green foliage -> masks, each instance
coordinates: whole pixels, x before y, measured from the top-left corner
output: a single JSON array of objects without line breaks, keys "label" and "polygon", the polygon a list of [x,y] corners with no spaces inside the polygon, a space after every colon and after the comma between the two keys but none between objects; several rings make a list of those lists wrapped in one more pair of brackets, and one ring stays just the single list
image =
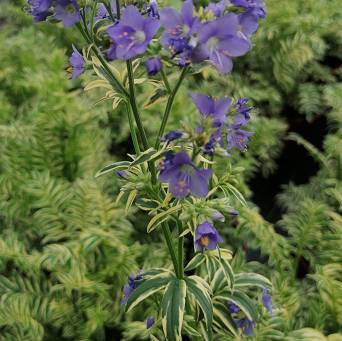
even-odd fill
[{"label": "green foliage", "polygon": [[[64,70],[67,64],[65,49],[78,39],[73,32],[43,24],[33,27],[30,18],[22,11],[25,1],[6,2],[0,6],[0,66],[0,274],[0,340],[105,340],[106,329],[122,329],[122,340],[154,339],[163,340],[162,321],[158,318],[154,327],[147,331],[145,322],[132,322],[154,315],[164,292],[185,304],[184,311],[174,312],[174,306],[163,305],[163,316],[172,313],[178,318],[173,325],[163,325],[168,335],[179,334],[180,321],[184,314],[182,333],[194,340],[205,340],[211,320],[215,331],[214,340],[241,340],[240,334],[226,309],[226,300],[235,301],[248,315],[263,314],[256,326],[256,340],[316,341],[340,341],[342,329],[342,261],[341,256],[342,234],[342,94],[340,62],[342,47],[340,0],[310,0],[288,1],[267,0],[268,17],[261,25],[250,54],[235,64],[236,73],[222,80],[208,67],[200,71],[188,85],[192,90],[250,98],[258,111],[253,112],[252,129],[255,133],[248,151],[241,156],[232,155],[237,168],[230,169],[222,158],[214,166],[224,178],[225,190],[233,190],[235,194],[213,200],[210,207],[201,207],[199,203],[187,203],[182,212],[184,221],[191,222],[191,217],[201,211],[209,216],[216,209],[238,208],[241,215],[222,224],[227,245],[234,251],[234,258],[222,251],[223,264],[217,255],[196,256],[185,270],[203,272],[204,266],[210,270],[205,275],[210,287],[193,275],[186,278],[186,285],[172,281],[169,269],[163,269],[166,278],[151,287],[145,282],[138,288],[150,298],[124,317],[120,308],[121,288],[130,272],[135,271],[144,263],[144,269],[160,266],[168,256],[152,233],[148,240],[152,247],[145,247],[132,242],[145,233],[147,224],[130,206],[146,180],[140,172],[124,194],[129,204],[125,208],[115,202],[114,195],[119,187],[112,175],[94,180],[95,171],[111,163],[110,172],[130,166],[121,164],[107,154],[111,146],[128,139],[128,127],[121,104],[113,113],[111,102],[94,106],[99,84],[89,83],[96,95],[81,96],[80,82],[69,83]],[[259,170],[266,176],[275,171],[288,126],[287,111],[294,110],[312,121],[323,114],[327,117],[330,128],[321,151],[297,135],[289,135],[291,139],[304,146],[319,164],[320,171],[305,185],[288,184],[278,198],[284,210],[283,218],[274,225],[265,220],[250,200],[245,208],[240,201],[242,194],[252,197],[247,182]],[[141,83],[136,86],[153,94],[147,99],[139,94],[139,103],[147,108],[143,118],[150,134],[156,132],[164,98],[159,83]],[[179,128],[179,122],[195,122],[197,113],[186,92],[182,90],[176,98],[168,129]],[[258,297],[257,289],[270,284],[255,271],[271,278],[275,317],[271,318],[265,311],[255,313],[248,297]],[[153,211],[151,232],[166,217],[164,203],[137,202],[138,207]],[[246,261],[245,249],[261,251],[263,263]],[[139,291],[130,297],[130,307],[140,303]],[[197,321],[189,315],[187,305],[197,313]],[[172,84],[179,75],[168,75]],[[223,290],[227,283],[234,291]],[[105,99],[112,99],[112,92]]]},{"label": "green foliage", "polygon": [[55,39],[30,26],[15,35],[5,28],[1,33],[1,78],[0,92],[5,104],[0,113],[0,224],[1,228],[0,243],[0,318],[1,340],[43,340],[57,337],[75,340],[103,339],[106,326],[113,327],[121,321],[120,304],[121,288],[130,272],[138,269],[137,260],[143,250],[141,246],[132,243],[132,229],[123,208],[116,205],[107,188],[113,185],[112,179],[103,182],[94,180],[95,170],[108,161],[109,130],[99,127],[105,116],[105,110],[90,111],[88,99],[80,98],[78,89],[71,89],[64,70],[66,59],[64,51],[57,48],[51,49]]}]

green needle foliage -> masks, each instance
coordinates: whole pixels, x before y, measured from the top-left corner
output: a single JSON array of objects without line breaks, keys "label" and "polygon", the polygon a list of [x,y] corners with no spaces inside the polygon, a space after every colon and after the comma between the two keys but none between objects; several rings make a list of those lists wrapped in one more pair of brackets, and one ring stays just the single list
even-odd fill
[{"label": "green needle foliage", "polygon": [[89,111],[90,102],[80,97],[78,89],[71,89],[65,71],[66,59],[63,49],[50,49],[54,42],[54,38],[28,26],[15,35],[8,30],[2,31],[0,39],[2,48],[1,56],[0,93],[3,100],[0,112],[0,274],[0,340],[43,340],[69,339],[73,340],[104,339],[104,326],[115,326],[121,319],[120,306],[121,288],[130,272],[138,269],[136,260],[144,250],[131,240],[132,227],[125,214],[124,208],[115,204],[108,189],[116,186],[112,178],[106,183],[94,179],[94,169],[101,167],[109,158],[107,151],[110,133],[99,125],[106,116],[105,110],[98,110],[95,115]]}]

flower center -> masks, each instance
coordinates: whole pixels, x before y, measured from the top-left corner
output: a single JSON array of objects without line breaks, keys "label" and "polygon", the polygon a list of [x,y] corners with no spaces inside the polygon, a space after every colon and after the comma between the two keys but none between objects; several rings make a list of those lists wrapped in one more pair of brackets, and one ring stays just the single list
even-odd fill
[{"label": "flower center", "polygon": [[195,170],[192,166],[192,165],[185,164],[180,167],[181,172],[185,173],[190,176],[193,176],[195,174]]},{"label": "flower center", "polygon": [[76,11],[75,7],[73,6],[75,5],[70,4],[65,7],[65,11],[69,14],[74,14]]},{"label": "flower center", "polygon": [[208,48],[211,50],[215,50],[219,42],[219,39],[216,37],[211,37],[208,41]]},{"label": "flower center", "polygon": [[207,235],[203,235],[202,237],[201,235],[200,242],[201,246],[206,247],[208,247],[209,243],[209,237]]},{"label": "flower center", "polygon": [[138,31],[135,33],[135,37],[138,42],[143,43],[145,41],[146,37],[146,35],[144,31]]},{"label": "flower center", "polygon": [[184,24],[182,28],[182,31],[184,35],[188,35],[190,31],[190,27],[188,25]]},{"label": "flower center", "polygon": [[189,189],[187,184],[185,180],[181,180],[177,182],[176,187],[177,191],[183,194],[188,194],[190,191],[190,189]]}]

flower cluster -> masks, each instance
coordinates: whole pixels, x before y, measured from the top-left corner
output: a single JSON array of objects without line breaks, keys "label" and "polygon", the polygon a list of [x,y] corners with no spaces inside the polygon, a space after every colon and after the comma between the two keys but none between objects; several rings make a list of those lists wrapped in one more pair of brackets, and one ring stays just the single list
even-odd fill
[{"label": "flower cluster", "polygon": [[186,0],[180,13],[171,8],[166,8],[161,11],[161,18],[162,24],[165,30],[162,36],[161,42],[165,48],[169,49],[173,56],[178,56],[180,65],[186,65],[192,63],[198,63],[208,60],[212,62],[221,73],[227,73],[231,71],[233,66],[232,58],[242,56],[250,50],[251,46],[250,37],[257,29],[259,17],[256,12],[243,4],[238,3],[234,4],[245,9],[245,11],[239,14],[233,13],[225,13],[225,9],[231,5],[229,1],[224,0],[217,4],[210,4],[205,10],[206,13],[211,13],[215,16],[215,20],[201,20],[196,16],[192,0]]},{"label": "flower cluster", "polygon": [[[151,41],[161,26],[163,30],[160,40],[161,45],[171,53],[171,58],[176,60],[181,67],[194,63],[211,62],[222,74],[231,72],[233,65],[233,58],[245,55],[251,48],[251,36],[257,29],[259,19],[265,17],[265,10],[262,0],[236,0],[232,1],[222,0],[218,3],[210,3],[204,10],[205,16],[200,16],[195,9],[192,0],[185,1],[180,12],[172,8],[164,8],[159,12],[156,0],[151,1],[140,9],[133,4],[123,8],[122,16],[118,17],[115,1],[111,0],[110,5],[99,4],[94,20],[97,22],[104,19],[114,20],[113,24],[108,28],[107,32],[111,42],[111,47],[107,51],[108,60],[120,59],[127,60],[142,54],[146,51]],[[48,16],[52,16],[63,23],[68,28],[81,20],[81,8],[76,0],[28,0],[30,11],[35,21],[44,21]],[[156,60],[147,64],[149,74],[153,75],[160,70],[160,66],[156,66]],[[234,12],[228,10],[235,8]],[[107,13],[110,8],[111,13]]]},{"label": "flower cluster", "polygon": [[30,11],[35,21],[37,22],[46,20],[47,17],[51,15],[56,19],[63,22],[65,27],[69,27],[80,21],[80,6],[76,0],[27,0],[30,7]]}]

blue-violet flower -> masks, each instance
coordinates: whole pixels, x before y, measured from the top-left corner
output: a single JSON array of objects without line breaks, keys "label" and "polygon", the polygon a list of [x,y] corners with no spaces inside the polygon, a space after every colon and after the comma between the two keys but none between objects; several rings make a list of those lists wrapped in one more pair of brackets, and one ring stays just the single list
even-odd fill
[{"label": "blue-violet flower", "polygon": [[201,54],[205,54],[206,58],[210,60],[215,65],[219,72],[225,74],[231,72],[233,67],[232,58],[235,57],[242,56],[250,50],[251,44],[249,40],[242,35],[239,35],[240,25],[238,14],[230,13],[214,21],[209,22],[201,26],[198,33],[198,40],[202,47],[201,50]]},{"label": "blue-violet flower", "polygon": [[141,269],[136,277],[133,273],[128,277],[128,281],[123,288],[123,291],[124,297],[121,301],[122,306],[123,305],[126,304],[129,298],[132,293],[137,287],[137,282],[143,279],[143,272]]},{"label": "blue-violet flower", "polygon": [[152,317],[150,318],[148,318],[146,322],[146,328],[149,329],[154,325],[155,321],[156,320]]},{"label": "blue-violet flower", "polygon": [[162,139],[163,142],[170,142],[178,139],[183,137],[184,133],[179,131],[178,131],[174,130],[176,131],[171,131],[167,133],[166,133]]},{"label": "blue-violet flower", "polygon": [[162,66],[161,60],[160,59],[155,57],[156,58],[149,58],[146,62],[145,64],[148,75],[151,76],[155,75],[161,70]]},{"label": "blue-violet flower", "polygon": [[204,249],[213,250],[217,248],[218,243],[223,242],[223,240],[219,233],[215,228],[210,222],[207,221],[197,226],[195,240],[195,247],[196,251],[204,251]]},{"label": "blue-violet flower", "polygon": [[85,69],[85,65],[86,63],[84,59],[82,54],[78,51],[74,45],[73,46],[72,44],[73,52],[70,58],[69,59],[70,64],[72,68],[72,77],[70,77],[74,80],[75,79],[83,73]]},{"label": "blue-violet flower", "polygon": [[271,315],[273,315],[273,309],[270,294],[269,296],[268,289],[266,288],[264,288],[262,298],[262,303],[264,307],[265,307],[270,314]]},{"label": "blue-violet flower", "polygon": [[76,0],[58,0],[57,5],[55,9],[55,16],[58,20],[62,21],[65,27],[70,27],[79,22],[81,18],[80,15],[80,9],[78,4]]},{"label": "blue-violet flower", "polygon": [[174,155],[170,154],[166,155],[160,174],[159,178],[161,182],[165,182],[169,184],[169,191],[177,198],[183,198],[191,194],[198,197],[205,197],[208,193],[208,181],[212,174],[212,171],[208,169],[200,169],[195,166],[186,152],[180,152]]},{"label": "blue-violet flower", "polygon": [[131,4],[124,9],[121,20],[116,24],[110,27],[107,31],[115,46],[115,54],[117,59],[127,60],[145,52],[150,42],[157,31],[160,25],[159,21],[150,17],[145,18],[141,15],[136,7]]},{"label": "blue-violet flower", "polygon": [[44,21],[49,14],[49,10],[52,4],[52,0],[28,0],[28,4],[32,7],[30,9],[31,15],[32,15],[35,22],[37,22]]}]

